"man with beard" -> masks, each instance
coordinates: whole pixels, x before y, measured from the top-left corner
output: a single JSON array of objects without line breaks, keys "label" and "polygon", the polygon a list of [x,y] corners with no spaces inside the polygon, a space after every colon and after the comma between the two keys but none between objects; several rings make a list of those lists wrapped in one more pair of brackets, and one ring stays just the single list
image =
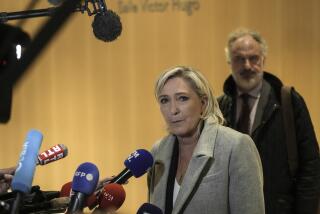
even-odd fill
[{"label": "man with beard", "polygon": [[240,29],[231,33],[229,37],[226,49],[227,62],[230,66],[231,74],[224,83],[224,94],[219,99],[219,104],[222,112],[226,120],[226,125],[251,136],[257,147],[262,161],[264,178],[264,193],[266,214],[316,214],[319,201],[320,179],[320,169],[319,148],[310,116],[306,105],[301,95],[296,91],[293,88],[290,93],[293,113],[296,142],[293,142],[297,149],[297,162],[298,166],[295,172],[290,171],[290,164],[288,160],[288,153],[286,142],[286,132],[284,126],[281,98],[281,89],[283,85],[281,81],[273,75],[263,70],[265,62],[267,50],[267,46],[265,40],[256,32],[246,29]]}]

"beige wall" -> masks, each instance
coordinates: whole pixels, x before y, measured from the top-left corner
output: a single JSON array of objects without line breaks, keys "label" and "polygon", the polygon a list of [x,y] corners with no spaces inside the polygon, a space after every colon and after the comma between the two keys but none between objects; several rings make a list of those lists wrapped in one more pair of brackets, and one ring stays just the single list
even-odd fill
[{"label": "beige wall", "polygon": [[[97,165],[102,177],[117,174],[124,168],[123,161],[134,150],[140,148],[150,149],[153,143],[166,133],[165,126],[153,96],[153,83],[162,70],[175,65],[189,65],[200,69],[210,81],[217,95],[222,94],[222,83],[229,73],[223,50],[228,33],[235,28],[242,26],[256,29],[264,35],[269,45],[269,53],[267,61],[267,69],[281,78],[285,84],[292,85],[303,95],[309,108],[318,138],[320,134],[320,103],[319,90],[320,74],[319,70],[320,48],[320,0],[265,0],[228,0],[224,1],[214,0],[106,0],[109,8],[118,12],[121,17],[123,28],[122,35],[114,42],[104,43],[93,36],[91,25],[92,18],[84,14],[75,14],[28,71],[28,75],[15,87],[11,120],[8,124],[0,125],[1,146],[0,155],[0,167],[16,165],[27,130],[34,128],[38,129],[45,135],[41,150],[44,150],[57,143],[65,144],[69,149],[70,155],[65,159],[49,165],[37,168],[33,184],[40,185],[43,190],[59,190],[62,185],[72,179],[75,169],[83,162],[90,161]],[[119,211],[123,213],[135,213],[139,206],[147,200],[146,177],[132,179],[125,187],[127,195],[126,201]],[[9,12],[23,10],[28,1],[1,0],[0,12]],[[24,29],[33,36],[45,18],[28,19]],[[178,2],[193,2],[195,7],[191,14],[172,6]],[[163,3],[163,12],[152,12],[155,7],[143,7],[144,2],[155,3]],[[138,11],[124,12],[124,7],[119,8],[121,3],[133,3]],[[47,2],[42,1],[38,8],[50,7]]]}]

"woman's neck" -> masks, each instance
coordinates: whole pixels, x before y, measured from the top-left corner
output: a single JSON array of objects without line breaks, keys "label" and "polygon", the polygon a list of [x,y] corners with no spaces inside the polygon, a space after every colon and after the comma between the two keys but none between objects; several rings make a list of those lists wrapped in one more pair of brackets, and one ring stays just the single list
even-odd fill
[{"label": "woman's neck", "polygon": [[176,178],[177,182],[181,185],[187,170],[188,166],[193,154],[195,148],[198,142],[201,133],[202,127],[202,122],[200,122],[195,132],[191,135],[182,137],[183,136],[177,136],[177,137],[179,144],[179,150],[178,165],[176,174]]},{"label": "woman's neck", "polygon": [[179,144],[179,154],[183,157],[191,157],[194,150],[199,140],[203,125],[203,121],[200,121],[195,132],[192,135],[188,136],[177,136],[177,137]]}]

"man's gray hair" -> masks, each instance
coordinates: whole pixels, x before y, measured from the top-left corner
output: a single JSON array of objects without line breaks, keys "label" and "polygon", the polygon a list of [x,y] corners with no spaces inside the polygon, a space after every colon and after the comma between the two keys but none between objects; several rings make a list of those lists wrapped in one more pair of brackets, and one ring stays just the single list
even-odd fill
[{"label": "man's gray hair", "polygon": [[247,35],[249,35],[260,44],[263,56],[266,57],[267,53],[267,48],[268,50],[267,44],[265,40],[260,34],[259,32],[252,30],[244,28],[240,28],[230,33],[228,37],[227,45],[225,49],[226,59],[227,57],[227,62],[230,63],[231,61],[231,55],[230,50],[232,45],[237,39]]}]

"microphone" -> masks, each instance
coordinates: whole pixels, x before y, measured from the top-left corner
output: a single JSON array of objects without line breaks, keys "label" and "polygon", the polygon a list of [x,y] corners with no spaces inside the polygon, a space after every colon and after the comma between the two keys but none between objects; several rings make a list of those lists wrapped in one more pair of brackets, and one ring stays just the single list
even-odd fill
[{"label": "microphone", "polygon": [[39,149],[41,145],[43,137],[39,131],[35,130],[30,130],[27,135],[25,142],[23,146],[23,149],[20,155],[20,159],[11,184],[11,188],[16,194],[16,198],[13,204],[12,208],[11,213],[18,213],[19,209],[19,205],[22,199],[24,193],[29,193],[31,188],[34,174],[36,166],[36,162]]},{"label": "microphone", "polygon": [[105,10],[104,13],[100,13],[96,14],[92,23],[93,32],[96,38],[105,42],[109,42],[115,40],[121,33],[122,29],[122,25],[120,19],[120,18],[116,13],[111,10]]},{"label": "microphone", "polygon": [[137,212],[137,214],[163,214],[162,210],[158,207],[152,204],[148,203],[145,203],[141,206],[140,207]]},{"label": "microphone", "polygon": [[89,196],[87,198],[85,202],[85,206],[89,208],[91,210],[93,209],[98,205],[99,201],[99,195],[101,191],[97,191],[95,192]]},{"label": "microphone", "polygon": [[124,188],[120,184],[112,183],[114,184],[109,184],[105,185],[99,196],[98,201],[99,199],[99,207],[95,209],[93,213],[98,212],[103,212],[103,213],[107,212],[111,212],[115,211],[120,208],[123,203],[125,199],[126,195]]},{"label": "microphone", "polygon": [[[153,158],[151,154],[151,153],[146,150],[142,149],[138,149],[131,154],[129,156],[124,162],[124,164],[126,167],[121,173],[110,180],[104,182],[103,181],[101,185],[97,187],[97,190],[100,190],[103,186],[105,184],[117,183],[118,184],[125,184],[129,178],[133,176],[137,178],[141,176],[146,173],[149,168],[153,165]],[[93,209],[98,203],[99,191],[97,193],[92,195],[88,197],[87,201],[87,205],[89,209]]]},{"label": "microphone", "polygon": [[131,154],[129,156],[124,162],[124,164],[126,167],[121,173],[112,179],[109,183],[111,183],[124,184],[129,178],[133,176],[137,178],[141,176],[146,173],[149,168],[152,167],[153,163],[153,158],[151,154],[151,153],[146,150],[142,149],[138,149]]},{"label": "microphone", "polygon": [[86,197],[94,192],[96,188],[97,184],[99,180],[99,173],[98,169],[94,164],[89,162],[85,162],[78,167],[74,175],[72,183],[72,190],[75,194],[72,194],[70,202],[67,211],[67,213],[73,213],[80,212],[83,210],[85,202]]},{"label": "microphone", "polygon": [[[97,206],[98,202],[98,195],[101,193],[98,191],[91,194],[91,195],[86,198],[84,207],[88,207],[90,210]],[[60,198],[70,197],[75,193],[72,190],[72,182],[67,182],[69,183],[65,183],[61,188],[59,195]]]},{"label": "microphone", "polygon": [[[86,197],[85,202],[85,203],[84,207],[88,207],[91,210],[98,205],[98,197],[100,193],[100,191],[99,191],[92,193],[90,196]],[[61,188],[59,196],[60,197],[64,198],[65,197],[70,197],[75,194],[74,193],[72,190],[72,182],[67,182],[69,183],[64,184]]]},{"label": "microphone", "polygon": [[59,197],[69,197],[72,195],[72,191],[71,187],[72,189],[71,185],[72,187],[72,182],[67,182],[69,183],[64,184],[61,188],[59,195]]},{"label": "microphone", "polygon": [[[121,34],[122,30],[122,23],[121,25],[120,17],[114,12],[112,10],[108,10],[106,6],[105,0],[97,0],[96,2],[98,6],[98,10],[95,12],[98,14],[96,14],[92,23],[93,32],[96,38],[105,42],[109,42],[114,40]],[[91,1],[89,0],[84,0],[87,1]]]},{"label": "microphone", "polygon": [[[80,1],[75,10],[69,12],[79,12],[83,13],[86,11],[89,16],[95,15],[94,19],[91,25],[93,29],[93,32],[96,38],[105,42],[109,42],[115,40],[121,34],[122,30],[122,25],[119,17],[116,13],[111,10],[108,10],[106,6],[105,0],[84,0]],[[5,22],[9,20],[21,19],[26,18],[32,18],[46,16],[53,16],[57,11],[65,5],[61,4],[65,1],[62,0],[49,0],[47,1],[55,7],[44,9],[31,10],[9,13],[0,13],[0,22]],[[91,8],[89,5],[90,2]]]},{"label": "microphone", "polygon": [[[107,9],[106,5],[105,0],[84,0],[84,1],[83,5],[82,2],[77,9],[77,11],[81,11],[82,13],[87,12],[89,16],[94,15],[94,19],[91,25],[93,29],[93,32],[96,38],[105,42],[110,42],[115,40],[121,34],[122,30],[122,24],[120,20],[120,18],[114,11]],[[51,4],[55,5],[59,5],[60,4],[62,0],[48,0]],[[90,10],[89,3],[91,4],[91,8]]]},{"label": "microphone", "polygon": [[62,144],[58,144],[54,146],[38,155],[37,164],[38,165],[45,165],[52,162],[63,158],[67,156],[68,154],[68,150],[66,146]]}]

